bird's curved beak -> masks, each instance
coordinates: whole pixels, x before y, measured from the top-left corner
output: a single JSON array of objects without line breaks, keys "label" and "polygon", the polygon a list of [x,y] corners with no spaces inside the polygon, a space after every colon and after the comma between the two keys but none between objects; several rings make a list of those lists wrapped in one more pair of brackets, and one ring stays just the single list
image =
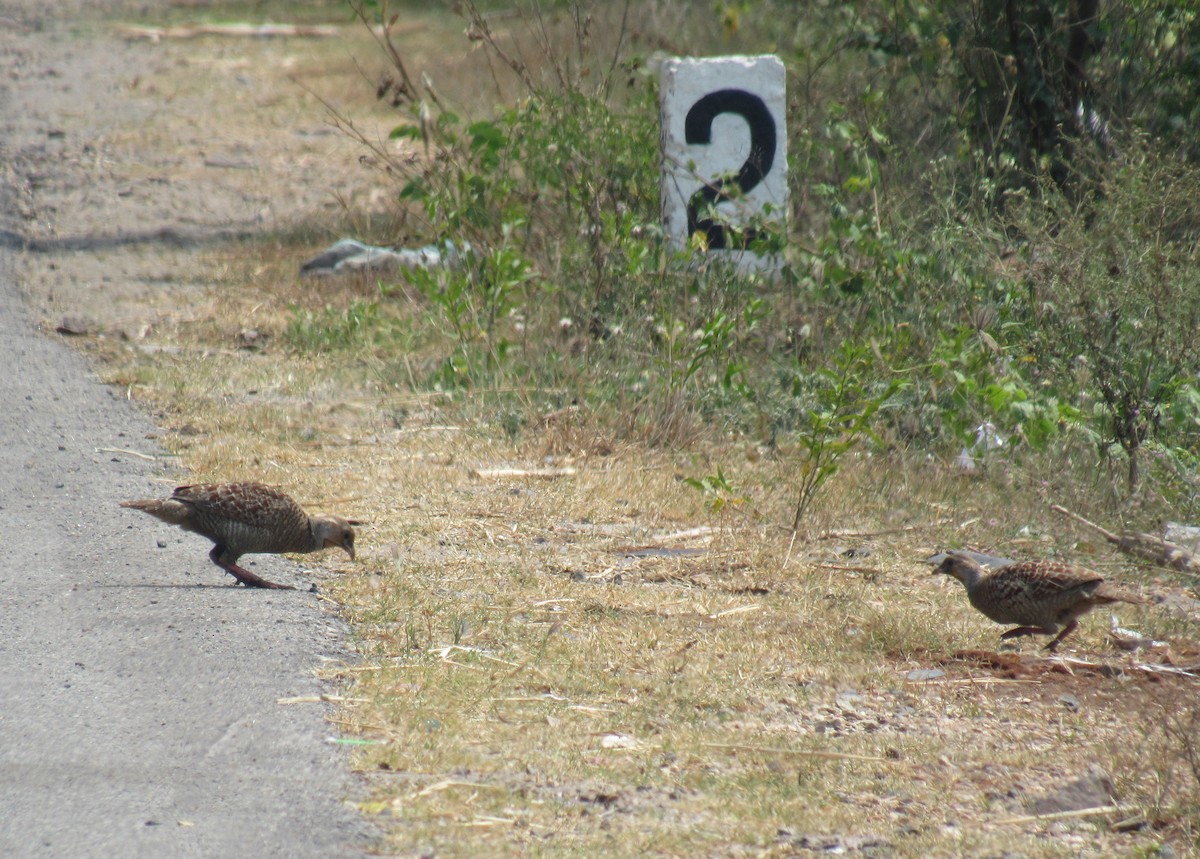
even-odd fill
[{"label": "bird's curved beak", "polygon": [[324,544],[324,548],[341,548],[347,552],[351,560],[355,560],[355,549],[353,543],[346,543],[337,541],[333,539],[327,539]]}]

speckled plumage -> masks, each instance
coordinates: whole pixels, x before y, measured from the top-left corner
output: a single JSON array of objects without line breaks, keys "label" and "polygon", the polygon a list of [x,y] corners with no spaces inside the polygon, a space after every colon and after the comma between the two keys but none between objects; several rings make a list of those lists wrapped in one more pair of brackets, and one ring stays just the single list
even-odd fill
[{"label": "speckled plumage", "polygon": [[965,585],[971,605],[997,623],[1019,625],[1001,635],[1003,639],[1036,634],[1057,635],[1046,647],[1051,651],[1078,626],[1078,618],[1097,606],[1114,602],[1145,603],[1144,599],[1107,584],[1099,574],[1082,567],[1054,561],[1030,561],[1013,563],[988,573],[972,558],[960,553],[949,553],[933,572],[949,575]]},{"label": "speckled plumage", "polygon": [[353,560],[355,556],[353,522],[333,516],[310,516],[289,496],[277,489],[259,482],[190,485],[177,487],[169,499],[151,499],[121,502],[121,506],[141,510],[162,520],[206,537],[215,543],[210,558],[246,586],[285,589],[290,587],[265,580],[239,566],[236,561],[244,554],[265,553],[307,553],[330,547],[342,547]]}]

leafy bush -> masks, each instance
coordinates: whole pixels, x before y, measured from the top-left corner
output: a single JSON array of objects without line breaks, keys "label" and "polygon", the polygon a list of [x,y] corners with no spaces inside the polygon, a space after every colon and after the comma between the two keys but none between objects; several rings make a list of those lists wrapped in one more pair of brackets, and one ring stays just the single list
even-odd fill
[{"label": "leafy bush", "polygon": [[[392,136],[412,144],[411,157],[377,148],[407,208],[396,230],[417,244],[448,240],[471,249],[457,268],[408,274],[408,289],[383,286],[381,302],[418,294],[422,321],[442,334],[425,385],[520,391],[520,404],[505,406],[513,433],[528,423],[512,409],[584,403],[615,430],[657,445],[686,444],[704,432],[754,432],[770,443],[788,434],[802,453],[797,525],[842,455],[862,441],[910,444],[951,457],[987,423],[1025,452],[1050,449],[1068,432],[1091,442],[1102,461],[1124,460],[1130,487],[1140,482],[1142,448],[1153,445],[1155,473],[1184,493],[1197,437],[1189,409],[1196,355],[1189,339],[1196,313],[1194,201],[1200,198],[1200,177],[1160,147],[1107,124],[1101,146],[1075,114],[1076,61],[1097,82],[1085,101],[1099,111],[1140,79],[1183,117],[1196,107],[1181,84],[1191,73],[1196,15],[1165,2],[1107,7],[1087,34],[1079,28],[1080,6],[1025,0],[1003,8],[936,2],[843,6],[814,18],[805,4],[763,3],[728,14],[676,16],[679,39],[725,51],[775,49],[789,66],[792,207],[782,278],[744,275],[710,257],[672,251],[658,226],[658,116],[655,68],[638,54],[672,43],[654,9],[574,3],[520,11],[528,33],[493,34],[488,16],[472,3],[460,4],[468,36],[522,93],[481,120],[462,118],[426,78],[411,75],[385,24],[381,41],[394,72],[379,92],[407,114]],[[297,321],[294,341],[333,342],[369,334],[345,320],[312,318]],[[1154,41],[1137,22],[1156,25],[1157,47],[1133,69],[1121,59]],[[1127,122],[1165,123],[1145,99]],[[1023,35],[993,25],[1013,14],[1024,17]],[[696,485],[728,492],[729,478]],[[375,7],[354,3],[368,23]]]},{"label": "leafy bush", "polygon": [[1200,170],[1144,152],[1105,172],[1105,192],[1076,203],[1052,187],[1042,187],[1042,195],[1019,206],[1013,222],[1027,238],[1025,249],[1028,266],[1024,332],[1031,359],[1052,387],[1075,395],[1080,411],[1093,415],[1101,458],[1110,459],[1115,450],[1125,459],[1128,488],[1137,488],[1141,477],[1140,453],[1146,442],[1170,434],[1169,415],[1194,382],[1200,356],[1196,333],[1200,318],[1200,204],[1195,193],[1200,184]]},{"label": "leafy bush", "polygon": [[[798,438],[802,452],[797,500],[792,522],[793,533],[798,530],[804,517],[823,486],[838,470],[842,458],[865,438],[878,440],[873,430],[874,416],[905,383],[902,379],[881,374],[869,349],[847,342],[831,360],[830,366],[821,368],[808,379],[810,405],[805,406]],[[799,392],[803,382],[797,377],[794,391]],[[876,383],[880,375],[885,379]]]}]

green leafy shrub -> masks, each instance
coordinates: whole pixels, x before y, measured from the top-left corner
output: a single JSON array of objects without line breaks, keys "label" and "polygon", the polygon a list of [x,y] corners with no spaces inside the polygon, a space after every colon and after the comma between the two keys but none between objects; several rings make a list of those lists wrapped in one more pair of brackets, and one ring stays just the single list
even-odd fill
[{"label": "green leafy shrub", "polygon": [[1105,171],[1105,193],[1076,203],[1050,186],[1015,210],[1014,223],[1026,237],[1028,297],[1023,328],[1029,356],[1050,386],[1075,395],[1080,413],[1092,415],[1101,457],[1109,461],[1115,453],[1125,460],[1127,488],[1136,489],[1141,477],[1140,452],[1148,440],[1168,438],[1172,428],[1167,419],[1179,398],[1193,385],[1200,357],[1196,334],[1200,319],[1200,216],[1200,172],[1177,161],[1141,153]]},{"label": "green leafy shrub", "polygon": [[[659,225],[658,111],[654,69],[638,53],[670,44],[645,10],[575,2],[552,8],[525,8],[502,38],[474,3],[460,4],[469,37],[520,92],[484,118],[465,118],[425,79],[409,74],[385,27],[382,41],[396,73],[383,94],[407,114],[392,136],[412,143],[413,158],[381,152],[406,207],[397,228],[409,245],[448,240],[473,249],[459,268],[406,274],[407,288],[383,288],[382,302],[420,296],[413,308],[441,351],[421,378],[428,386],[519,391],[520,402],[500,404],[512,427],[524,426],[518,410],[580,401],[615,430],[656,445],[687,444],[701,433],[754,433],[770,444],[784,436],[801,450],[806,482],[793,518],[798,524],[845,452],[871,438],[953,456],[988,422],[1019,451],[1050,451],[1065,437],[1088,440],[1101,460],[1126,462],[1130,486],[1140,479],[1140,450],[1152,445],[1158,480],[1187,467],[1196,442],[1187,407],[1195,353],[1185,335],[1192,325],[1195,174],[1114,125],[1103,146],[1081,146],[1070,94],[1071,70],[1051,66],[1075,49],[1052,26],[1065,4],[1030,0],[1002,10],[941,2],[843,6],[814,18],[808,4],[742,4],[733,18],[688,14],[672,36],[722,52],[774,49],[788,64],[791,207],[782,278],[743,275],[710,257],[670,249]],[[1191,115],[1184,86],[1197,16],[1159,2],[1105,7],[1082,55],[1109,97],[1141,80],[1153,91],[1176,94],[1170,110]],[[1133,46],[1154,41],[1137,21],[1157,23],[1156,61],[1121,65]],[[989,26],[1013,10],[1029,12],[1029,30],[1020,39]],[[338,340],[338,324],[315,317],[303,320],[315,345]],[[1161,122],[1147,100],[1128,122]],[[1040,93],[1054,98],[1039,112],[1016,102]],[[1104,37],[1120,31],[1133,40],[1120,45]]]},{"label": "green leafy shrub", "polygon": [[377,302],[354,298],[346,308],[340,310],[328,305],[318,312],[295,305],[290,306],[291,318],[284,333],[284,339],[293,348],[307,352],[320,353],[342,350],[351,350],[370,345],[378,335],[379,307]]}]

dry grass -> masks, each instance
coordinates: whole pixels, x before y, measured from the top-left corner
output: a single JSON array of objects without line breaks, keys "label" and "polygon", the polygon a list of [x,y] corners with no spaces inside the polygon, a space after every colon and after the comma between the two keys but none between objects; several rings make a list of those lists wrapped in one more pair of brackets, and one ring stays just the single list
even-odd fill
[{"label": "dry grass", "polygon": [[[715,447],[677,454],[622,448],[607,456],[563,453],[572,438],[593,439],[599,428],[555,426],[513,443],[495,426],[461,419],[471,408],[430,397],[379,392],[354,362],[312,361],[271,349],[254,355],[230,350],[220,334],[249,319],[267,330],[271,315],[254,316],[260,295],[213,307],[210,322],[175,340],[203,359],[126,350],[121,377],[140,376],[132,390],[192,434],[166,437],[200,478],[254,477],[286,485],[307,502],[365,519],[359,563],[328,559],[342,573],[325,584],[329,600],[352,621],[360,658],[327,675],[349,685],[338,728],[367,742],[354,765],[369,777],[365,807],[391,834],[396,851],[464,855],[524,852],[558,855],[718,855],[790,851],[802,835],[878,836],[900,855],[1117,855],[1151,844],[1188,824],[1167,812],[1156,829],[1114,833],[1103,824],[1158,808],[1138,799],[1167,777],[1186,791],[1185,773],[1162,774],[1172,759],[1169,738],[1137,713],[1158,685],[1131,672],[1069,674],[1029,650],[1015,671],[952,656],[962,648],[995,648],[999,629],[972,611],[951,581],[931,580],[919,558],[937,546],[1015,531],[1045,516],[1029,506],[986,519],[999,492],[983,481],[964,483],[930,463],[862,459],[839,478],[821,514],[845,533],[801,544],[786,565],[789,461],[747,458],[743,449]],[[1130,730],[1156,736],[1159,768],[1127,775],[1121,794],[1137,811],[1091,819],[1003,824],[1026,813],[1023,801],[1065,783],[1096,762],[1111,772],[1122,766],[1121,737]],[[679,477],[718,465],[743,481],[757,508],[714,517]],[[1118,670],[1124,661],[1107,649],[1103,617],[1093,617],[1073,642],[1077,652]],[[499,466],[543,468],[548,452],[576,473],[558,478],[479,478],[478,471]],[[1122,616],[1124,623],[1175,641],[1176,654],[1196,653],[1169,619],[1148,611]],[[1048,541],[1018,537],[997,546],[1013,553],[1045,552]],[[930,682],[908,679],[923,667],[946,672]],[[392,415],[400,399],[409,415],[398,429]],[[272,285],[282,300],[296,287],[282,280]]]},{"label": "dry grass", "polygon": [[[510,439],[495,420],[493,393],[423,394],[396,383],[404,363],[424,358],[359,351],[296,355],[282,341],[295,305],[340,307],[375,290],[365,281],[296,280],[297,261],[324,238],[285,203],[300,164],[337,170],[344,140],[290,136],[285,121],[319,122],[291,75],[327,92],[358,93],[363,88],[343,45],[225,45],[218,41],[165,48],[185,60],[155,86],[199,101],[231,85],[246,54],[263,83],[256,96],[222,102],[209,117],[225,150],[269,138],[277,169],[256,173],[276,212],[277,239],[192,254],[201,288],[171,291],[170,314],[123,309],[139,335],[86,342],[108,377],[157,414],[165,445],[197,479],[260,479],[287,486],[305,504],[365,520],[357,564],[329,555],[325,600],[353,623],[356,657],[325,672],[347,698],[335,722],[345,736],[365,741],[352,764],[365,775],[362,807],[386,832],[388,849],[402,855],[802,855],[823,836],[862,856],[1149,855],[1166,839],[1179,855],[1198,855],[1196,843],[1195,680],[1146,677],[1105,643],[1106,616],[1089,617],[1068,648],[1102,666],[1070,669],[1027,648],[1021,657],[992,657],[1000,629],[971,610],[956,584],[930,578],[921,558],[940,547],[967,544],[1022,556],[1083,550],[1065,523],[1049,521],[1042,494],[1072,502],[1061,472],[1040,489],[1035,470],[966,480],[935,462],[903,453],[857,459],[831,483],[806,540],[787,553],[796,463],[786,455],[764,456],[751,444],[706,442],[682,452],[622,445],[587,413],[569,414]],[[1075,778],[1093,764],[1118,775],[1122,812],[1050,820],[1027,820],[1025,802]],[[1121,621],[1170,642],[1176,659],[1196,661],[1196,626],[1160,611],[1128,609]],[[680,478],[713,473],[719,465],[749,501],[714,515]],[[1181,589],[1176,578],[1150,578],[1099,552],[1089,563],[1158,592]],[[572,465],[560,478],[479,477],[480,469]],[[169,152],[180,128],[165,120],[151,146]],[[238,333],[250,327],[264,335],[265,348],[239,349]],[[345,200],[373,199],[359,176]],[[141,128],[111,138],[115,149],[130,145]],[[420,308],[398,308],[399,317],[415,323]],[[304,50],[303,70],[286,60]]]}]

